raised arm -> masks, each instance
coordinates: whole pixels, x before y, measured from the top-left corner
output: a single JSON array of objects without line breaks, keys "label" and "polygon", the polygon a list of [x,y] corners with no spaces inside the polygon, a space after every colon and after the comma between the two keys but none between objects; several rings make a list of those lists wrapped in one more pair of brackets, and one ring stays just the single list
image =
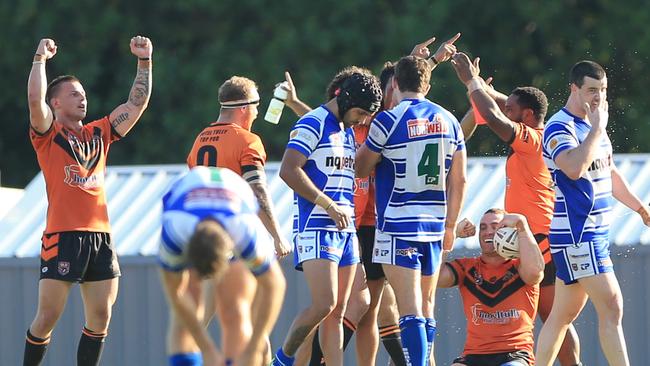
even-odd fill
[{"label": "raised arm", "polygon": [[606,128],[608,121],[608,102],[603,99],[596,108],[592,108],[586,103],[584,107],[587,112],[587,119],[591,122],[592,127],[586,138],[577,147],[560,152],[555,159],[556,164],[570,179],[577,180],[585,174],[594,159],[594,155],[603,136],[606,135]]},{"label": "raised arm", "polygon": [[148,105],[152,88],[152,58],[153,47],[151,42],[147,37],[137,36],[131,39],[130,46],[131,51],[138,59],[136,76],[127,101],[116,108],[110,115],[110,122],[114,129],[122,136],[126,135],[139,119]]},{"label": "raised arm", "polygon": [[288,95],[285,103],[299,118],[313,109],[298,98],[296,88],[288,71],[285,71],[286,86],[282,87],[287,91]]},{"label": "raised arm", "polygon": [[45,66],[46,61],[54,56],[57,51],[57,47],[55,43],[52,39],[42,39],[39,44],[35,53],[28,81],[28,101],[30,116],[30,124],[34,130],[41,134],[48,131],[52,124],[53,120],[53,115],[52,111],[46,102],[47,80]]},{"label": "raised arm", "polygon": [[474,115],[473,109],[470,108],[463,117],[460,122],[464,137],[466,142],[469,140],[475,131],[477,126],[476,119]]},{"label": "raised arm", "polygon": [[436,68],[441,63],[450,59],[452,55],[456,53],[456,47],[454,44],[460,37],[462,33],[457,33],[449,39],[441,44],[437,51],[432,56],[428,46],[430,45],[435,41],[436,37],[432,37],[421,43],[415,45],[410,55],[420,57],[426,59],[429,63],[432,69]]},{"label": "raised arm", "polygon": [[325,209],[329,216],[336,224],[338,229],[341,230],[348,227],[351,221],[350,215],[343,210],[329,197],[315,186],[302,168],[307,161],[307,157],[293,148],[287,148],[283,157],[280,170],[280,176],[293,191],[304,198]]},{"label": "raised arm", "polygon": [[542,280],[544,276],[544,258],[524,216],[519,214],[506,214],[499,226],[502,227],[506,226],[516,228],[518,234],[519,252],[520,261],[518,271],[521,278],[526,284],[531,285],[539,284]]},{"label": "raised arm", "polygon": [[515,130],[515,123],[511,121],[505,116],[495,98],[502,99],[502,94],[498,93],[490,94],[487,89],[487,85],[479,75],[480,70],[479,65],[480,58],[476,58],[473,63],[469,60],[468,56],[463,53],[457,53],[453,58],[452,63],[459,79],[468,89],[468,95],[478,112],[485,120],[489,128],[494,131],[500,139],[507,142],[512,140]]}]

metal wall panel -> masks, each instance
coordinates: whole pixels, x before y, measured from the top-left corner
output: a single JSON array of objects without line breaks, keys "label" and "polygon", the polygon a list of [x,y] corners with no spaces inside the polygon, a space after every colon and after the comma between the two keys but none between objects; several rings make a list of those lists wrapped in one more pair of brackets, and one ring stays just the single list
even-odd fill
[{"label": "metal wall panel", "polygon": [[[166,365],[164,350],[164,338],[167,321],[167,309],[160,286],[154,257],[131,256],[120,258],[123,274],[120,285],[120,291],[103,357],[102,365],[121,366]],[[21,365],[25,332],[35,313],[37,296],[38,262],[37,258],[24,258],[18,259],[0,258],[0,365]],[[612,256],[624,295],[625,307],[624,327],[632,365],[650,364],[650,348],[647,343],[650,336],[650,317],[647,304],[650,296],[650,247],[646,246],[614,247]],[[439,365],[446,365],[461,352],[464,341],[465,325],[457,289],[438,290],[437,305],[438,335],[436,339],[436,358]],[[83,322],[83,310],[78,289],[75,285],[65,311],[55,331],[44,365],[49,366],[74,365],[78,340]],[[295,315],[308,304],[308,291],[301,274],[293,269],[289,262],[285,261],[283,265],[288,281],[288,289],[282,314],[272,336],[273,347],[277,348],[282,342]],[[592,306],[588,305],[576,323],[581,338],[583,363],[592,366],[607,365],[599,348],[596,317]],[[353,341],[345,357],[345,365],[355,365]],[[378,365],[387,365],[386,355],[381,346]],[[473,255],[477,252],[464,249],[456,251],[454,256]],[[213,335],[218,338],[218,333],[213,325]]]}]

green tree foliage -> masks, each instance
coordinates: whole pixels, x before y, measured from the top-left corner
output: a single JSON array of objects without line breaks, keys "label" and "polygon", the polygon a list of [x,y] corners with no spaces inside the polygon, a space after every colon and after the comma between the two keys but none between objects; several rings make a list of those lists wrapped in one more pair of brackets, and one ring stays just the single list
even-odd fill
[{"label": "green tree foliage", "polygon": [[[463,32],[457,47],[473,56],[481,56],[482,76],[495,76],[495,86],[506,93],[517,85],[535,85],[546,92],[551,103],[550,114],[562,106],[568,94],[567,73],[574,62],[590,58],[606,66],[609,78],[610,124],[609,130],[616,152],[649,152],[650,124],[645,116],[650,90],[646,87],[650,46],[650,12],[644,11],[644,1],[578,0],[506,2],[495,1],[355,0],[336,2],[242,0],[130,1],[117,0],[82,2],[66,0],[51,2],[25,1],[0,3],[0,43],[5,51],[0,62],[5,87],[0,90],[1,127],[0,132],[0,167],[3,185],[25,185],[39,169],[29,141],[26,85],[32,55],[40,38],[51,37],[59,44],[59,53],[47,66],[48,77],[70,73],[80,77],[89,97],[89,120],[105,115],[126,98],[135,73],[135,60],[127,48],[130,37],[139,33],[150,37],[154,44],[154,92],[149,108],[131,133],[111,149],[109,165],[183,163],[196,134],[218,115],[217,87],[232,74],[246,75],[259,83],[262,100],[259,120],[253,128],[264,140],[271,160],[280,160],[295,115],[286,110],[278,127],[261,121],[275,83],[282,80],[284,70],[290,70],[303,100],[314,106],[324,102],[324,89],[335,72],[352,63],[378,71],[385,60],[394,60],[409,52],[413,45],[433,35],[439,38],[433,47],[456,32]],[[468,107],[465,88],[458,82],[450,64],[444,64],[434,71],[430,98],[453,111],[459,119]],[[480,129],[468,147],[471,155],[499,155],[506,149],[488,130]]]}]

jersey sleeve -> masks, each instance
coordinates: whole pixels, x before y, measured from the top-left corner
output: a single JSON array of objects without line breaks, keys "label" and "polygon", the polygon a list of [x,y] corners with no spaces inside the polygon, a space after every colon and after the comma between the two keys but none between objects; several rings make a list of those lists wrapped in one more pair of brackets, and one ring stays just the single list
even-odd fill
[{"label": "jersey sleeve", "polygon": [[543,148],[545,153],[554,161],[559,154],[563,151],[578,147],[578,142],[573,132],[566,123],[557,123],[549,122],[544,130],[543,141]]},{"label": "jersey sleeve", "polygon": [[380,153],[387,142],[392,127],[396,122],[396,117],[389,111],[384,111],[377,115],[375,119],[371,123],[367,138],[365,143],[372,152]]},{"label": "jersey sleeve", "polygon": [[462,286],[465,275],[465,258],[460,258],[462,259],[457,259],[450,262],[445,263],[450,269],[454,275],[455,280],[453,285]]},{"label": "jersey sleeve", "polygon": [[56,134],[55,130],[54,121],[46,132],[42,133],[37,132],[30,124],[29,133],[30,140],[35,150],[35,151],[39,152],[44,149],[50,144],[53,139],[55,134]]},{"label": "jersey sleeve", "polygon": [[158,257],[158,261],[162,268],[168,271],[181,271],[188,267],[187,257],[185,248],[198,222],[196,216],[186,213],[178,211],[168,211],[163,214],[161,234]]},{"label": "jersey sleeve", "polygon": [[290,133],[290,138],[286,148],[291,148],[296,150],[307,157],[311,155],[322,137],[322,129],[323,127],[321,122],[315,118],[308,115],[300,119],[294,126]]},{"label": "jersey sleeve", "polygon": [[463,132],[460,123],[454,115],[447,111],[446,110],[446,115],[452,126],[454,135],[454,141],[453,141],[456,146],[456,151],[460,151],[465,150],[466,146],[465,145],[465,140]]},{"label": "jersey sleeve", "polygon": [[107,146],[112,143],[122,138],[119,134],[110,123],[109,116],[106,116],[98,120],[93,121],[88,124],[89,126],[98,127],[102,130],[102,138]]},{"label": "jersey sleeve", "polygon": [[514,151],[524,154],[538,154],[541,152],[542,142],[542,134],[540,130],[534,129],[521,123],[516,123],[512,140],[510,145]]},{"label": "jersey sleeve", "polygon": [[259,219],[256,215],[240,215],[235,219],[240,223],[236,226],[231,226],[234,222],[228,224],[227,226],[237,228],[234,230],[228,230],[235,244],[234,251],[237,257],[241,259],[255,276],[261,275],[267,271],[270,265],[275,259],[274,248],[272,239]]},{"label": "jersey sleeve", "polygon": [[264,166],[266,159],[266,153],[263,145],[261,140],[258,136],[254,134],[250,134],[244,141],[245,146],[243,146],[241,159],[240,163],[242,167],[251,165],[260,166]]}]

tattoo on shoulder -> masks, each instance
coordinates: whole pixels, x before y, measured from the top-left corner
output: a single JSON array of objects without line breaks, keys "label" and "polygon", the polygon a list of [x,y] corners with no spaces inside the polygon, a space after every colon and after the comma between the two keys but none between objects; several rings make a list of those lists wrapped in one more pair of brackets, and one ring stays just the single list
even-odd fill
[{"label": "tattoo on shoulder", "polygon": [[150,72],[149,68],[138,68],[135,80],[129,97],[129,101],[135,106],[140,107],[144,105],[147,101],[149,97],[151,89],[150,84]]},{"label": "tattoo on shoulder", "polygon": [[121,124],[129,119],[129,114],[130,113],[126,112],[119,115],[113,120],[111,122],[111,126],[112,124],[113,128],[116,128]]}]

